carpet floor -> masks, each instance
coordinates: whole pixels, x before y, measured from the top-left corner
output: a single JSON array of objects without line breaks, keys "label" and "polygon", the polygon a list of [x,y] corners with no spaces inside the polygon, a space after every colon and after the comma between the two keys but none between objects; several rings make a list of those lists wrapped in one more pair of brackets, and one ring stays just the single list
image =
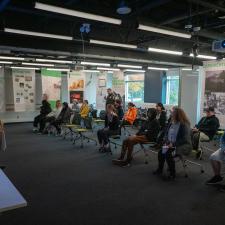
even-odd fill
[{"label": "carpet floor", "polygon": [[207,156],[200,162],[204,165],[206,172],[201,174],[199,168],[194,166],[188,166],[189,178],[184,178],[182,168],[177,164],[178,177],[174,182],[165,182],[161,178],[153,176],[152,172],[157,166],[157,155],[150,154],[150,161],[148,165],[144,164],[143,152],[136,154],[131,168],[122,168],[112,165],[111,160],[119,154],[120,149],[114,150],[113,156],[98,153],[97,148],[93,143],[86,143],[82,150],[78,144],[74,146],[69,140],[63,140],[59,137],[51,137],[31,133],[32,124],[13,124],[6,125],[7,151],[0,153],[0,164],[7,164],[6,174],[28,202],[27,207],[6,212],[0,215],[0,225],[7,225],[131,225],[225,225],[225,193],[219,192],[216,188],[207,186],[203,183],[212,175]]}]

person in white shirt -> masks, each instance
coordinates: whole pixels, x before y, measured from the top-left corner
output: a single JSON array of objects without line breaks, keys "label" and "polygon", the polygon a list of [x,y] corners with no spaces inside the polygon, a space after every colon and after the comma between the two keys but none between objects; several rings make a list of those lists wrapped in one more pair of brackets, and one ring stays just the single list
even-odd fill
[{"label": "person in white shirt", "polygon": [[40,125],[40,132],[43,132],[45,128],[46,124],[47,123],[51,123],[55,121],[57,119],[61,112],[62,108],[62,104],[60,100],[57,100],[56,103],[55,109],[53,109],[53,111],[48,114],[45,119],[41,120]]}]

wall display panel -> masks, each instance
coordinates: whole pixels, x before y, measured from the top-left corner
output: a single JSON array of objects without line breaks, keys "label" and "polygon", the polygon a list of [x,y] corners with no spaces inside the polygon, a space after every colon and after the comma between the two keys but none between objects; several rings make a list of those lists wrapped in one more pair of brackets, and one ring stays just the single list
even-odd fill
[{"label": "wall display panel", "polygon": [[13,84],[14,100],[14,108],[16,112],[29,111],[34,111],[35,109],[35,70],[34,70],[12,69],[12,73]]},{"label": "wall display panel", "polygon": [[121,96],[121,99],[125,99],[125,86],[124,73],[121,71],[115,71],[114,73],[113,71],[112,80],[112,90]]},{"label": "wall display panel", "polygon": [[76,99],[82,101],[83,101],[84,94],[85,80],[85,76],[84,72],[80,71],[74,71],[69,74],[68,85],[68,87],[70,99],[70,103],[72,103],[74,99]]},{"label": "wall display panel", "polygon": [[5,110],[5,82],[4,77],[3,68],[0,68],[0,112],[4,112]]},{"label": "wall display panel", "polygon": [[107,84],[107,73],[105,72],[101,72],[103,73],[98,74],[97,81],[97,85],[96,89],[97,87],[96,94],[96,108],[100,110],[105,110],[105,106],[106,102],[105,98],[107,95],[107,87],[102,84]]},{"label": "wall display panel", "polygon": [[220,60],[222,61],[215,61],[205,62],[203,67],[204,69],[204,75],[203,73],[204,78],[203,85],[204,87],[203,94],[202,115],[203,115],[205,111],[209,106],[214,107],[216,115],[219,118],[221,126],[223,129],[225,126],[225,60]]},{"label": "wall display panel", "polygon": [[59,71],[54,71],[43,69],[41,70],[42,82],[42,93],[47,95],[48,97],[48,99],[53,109],[55,107],[55,103],[56,101],[61,99],[61,81],[62,83],[61,72]]}]

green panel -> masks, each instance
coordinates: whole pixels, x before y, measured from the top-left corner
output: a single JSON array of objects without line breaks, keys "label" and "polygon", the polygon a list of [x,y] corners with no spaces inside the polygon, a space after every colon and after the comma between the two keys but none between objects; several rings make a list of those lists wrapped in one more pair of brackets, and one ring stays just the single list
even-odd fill
[{"label": "green panel", "polygon": [[41,75],[44,76],[59,77],[61,77],[61,71],[53,71],[45,69],[41,69]]},{"label": "green panel", "polygon": [[56,104],[56,100],[49,100],[49,102],[51,106],[52,109],[54,109]]}]

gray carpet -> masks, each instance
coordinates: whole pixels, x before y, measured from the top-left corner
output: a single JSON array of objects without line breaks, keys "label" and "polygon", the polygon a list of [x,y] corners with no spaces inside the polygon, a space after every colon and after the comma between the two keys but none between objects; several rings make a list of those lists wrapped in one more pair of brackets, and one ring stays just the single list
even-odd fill
[{"label": "gray carpet", "polygon": [[[69,140],[63,140],[58,137],[51,137],[31,134],[31,124],[15,124],[6,126],[8,147],[7,152],[0,152],[0,164],[7,164],[5,172],[28,202],[28,207],[6,212],[0,216],[0,225],[103,225],[177,225],[225,225],[224,211],[225,207],[225,193],[219,192],[216,188],[205,186],[204,182],[212,175],[206,155],[203,163],[206,167],[206,174],[200,174],[199,168],[193,166],[188,170],[189,178],[184,178],[182,168],[177,164],[178,177],[175,182],[166,182],[159,178],[152,175],[152,171],[157,167],[156,155],[151,155],[151,159],[148,165],[143,164],[143,152],[136,155],[132,167],[128,168],[119,168],[111,164],[112,156],[98,153],[95,145],[91,143],[85,144],[84,149],[80,149],[79,145],[73,146]],[[119,150],[113,155],[118,154]]]}]

